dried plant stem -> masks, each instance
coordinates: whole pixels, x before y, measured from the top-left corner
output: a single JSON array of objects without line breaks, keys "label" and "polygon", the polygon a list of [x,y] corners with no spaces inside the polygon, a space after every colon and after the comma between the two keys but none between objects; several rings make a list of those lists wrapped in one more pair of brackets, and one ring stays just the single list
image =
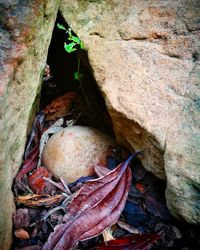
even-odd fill
[{"label": "dried plant stem", "polygon": [[47,181],[58,188],[59,189],[66,193],[67,195],[71,195],[71,193],[68,187],[67,186],[67,190],[64,185],[63,187],[63,183],[62,185],[59,183],[54,182],[54,181],[49,178],[45,177],[42,178],[46,181]]}]

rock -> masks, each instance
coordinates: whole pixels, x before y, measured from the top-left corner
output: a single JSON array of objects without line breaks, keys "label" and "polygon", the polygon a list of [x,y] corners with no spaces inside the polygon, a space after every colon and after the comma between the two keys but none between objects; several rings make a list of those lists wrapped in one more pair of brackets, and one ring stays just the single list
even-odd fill
[{"label": "rock", "polygon": [[200,35],[200,25],[199,18],[200,4],[199,0],[187,1],[123,1],[119,0],[113,1],[92,1],[62,0],[60,9],[67,23],[82,40],[87,48],[89,59],[97,82],[105,99],[107,107],[112,119],[117,141],[132,150],[144,150],[143,165],[157,176],[167,181],[166,195],[168,207],[173,215],[194,224],[200,223],[200,156],[199,152],[200,140],[200,83],[199,79],[200,61],[200,45],[199,41]]},{"label": "rock", "polygon": [[109,145],[115,145],[114,141],[108,136],[97,130],[93,128],[82,126],[74,126],[65,128],[58,132],[53,135],[46,144],[42,154],[42,161],[43,165],[47,167],[50,172],[55,176],[64,178],[68,183],[72,182],[83,176],[88,176],[94,174],[93,165],[98,164],[105,165],[106,161],[107,150]]},{"label": "rock", "polygon": [[11,243],[13,200],[11,189],[13,179],[21,163],[27,134],[36,109],[40,90],[40,80],[45,63],[49,44],[58,8],[60,2],[60,10],[68,23],[80,37],[84,41],[95,77],[100,88],[113,121],[114,128],[118,142],[128,147],[132,150],[144,149],[145,153],[143,163],[145,167],[161,178],[166,178],[167,184],[166,197],[171,213],[192,223],[199,223],[200,213],[200,173],[199,169],[200,161],[199,153],[200,137],[199,125],[200,121],[199,103],[200,87],[198,73],[200,68],[199,57],[199,0],[186,1],[182,0],[170,1],[102,1],[53,0],[45,1],[6,1],[2,0],[0,6],[0,125],[0,212],[1,216],[0,225],[0,250],[8,249]]},{"label": "rock", "polygon": [[58,8],[58,0],[39,1],[35,0],[31,1],[10,1],[3,0],[0,4],[0,20],[1,24],[0,29],[0,153],[0,212],[1,216],[0,221],[0,249],[10,249],[12,234],[12,212],[14,209],[11,187],[13,178],[17,172],[21,163],[25,145],[27,134],[34,116],[38,105],[41,77],[46,61],[49,44]]}]

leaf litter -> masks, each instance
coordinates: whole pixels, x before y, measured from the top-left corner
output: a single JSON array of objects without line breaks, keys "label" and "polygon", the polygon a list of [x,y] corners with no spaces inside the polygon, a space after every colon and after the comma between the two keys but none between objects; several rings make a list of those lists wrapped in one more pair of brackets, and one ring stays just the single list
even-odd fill
[{"label": "leaf litter", "polygon": [[[144,249],[200,249],[195,245],[200,243],[199,236],[193,228],[187,227],[182,230],[182,225],[171,217],[167,208],[164,194],[165,184],[143,168],[137,157],[141,152],[132,155],[125,149],[119,146],[114,148],[110,146],[107,152],[107,166],[94,165],[95,176],[82,177],[72,183],[67,183],[62,179],[57,179],[47,170],[45,166],[41,166],[41,154],[46,143],[52,134],[67,126],[73,126],[79,120],[81,107],[80,98],[75,92],[69,92],[64,95],[55,99],[41,111],[36,116],[26,147],[22,165],[13,183],[13,191],[15,196],[16,210],[13,214],[13,235],[14,239],[12,249],[31,250],[51,250],[55,249],[64,250],[75,249],[84,250],[95,249],[102,250],[107,249],[111,250]],[[52,76],[44,79],[53,82]]]}]

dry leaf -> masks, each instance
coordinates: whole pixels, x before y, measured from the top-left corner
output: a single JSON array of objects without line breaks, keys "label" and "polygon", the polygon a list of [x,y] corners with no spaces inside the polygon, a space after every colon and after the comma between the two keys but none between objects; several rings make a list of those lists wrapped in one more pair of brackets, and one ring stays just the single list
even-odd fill
[{"label": "dry leaf", "polygon": [[151,245],[160,239],[160,236],[157,234],[144,234],[142,235],[133,235],[109,241],[105,243],[104,242],[95,249],[100,250],[137,250],[145,250],[150,249]]},{"label": "dry leaf", "polygon": [[40,112],[35,118],[30,135],[29,134],[29,139],[27,144],[26,147],[24,158],[24,160],[27,160],[29,157],[30,153],[33,149],[34,146],[39,143],[40,137],[43,131],[44,127],[44,113],[42,112]]},{"label": "dry leaf", "polygon": [[52,176],[52,174],[44,167],[38,167],[38,168],[34,170],[32,174],[28,177],[28,181],[29,185],[34,193],[39,194],[51,194],[54,189],[55,191],[55,187],[44,179],[43,177],[46,177],[51,178]]},{"label": "dry leaf", "polygon": [[53,205],[59,204],[64,198],[64,196],[62,195],[53,195],[55,196],[46,195],[30,194],[32,195],[19,196],[15,198],[15,201],[18,203],[20,203],[28,207],[33,207],[44,206],[49,207]]},{"label": "dry leaf", "polygon": [[20,208],[13,212],[12,216],[13,220],[13,225],[14,223],[15,228],[20,228],[24,227],[25,228],[29,226],[30,222],[30,218],[29,213],[27,208]]},{"label": "dry leaf", "polygon": [[132,177],[130,168],[128,166],[130,162],[134,157],[136,155],[132,155],[125,163],[120,164],[117,168],[110,172],[106,175],[97,179],[89,181],[83,185],[78,194],[72,201],[68,208],[67,214],[64,217],[64,224],[56,226],[54,232],[49,237],[43,248],[45,250],[67,250],[71,249],[79,242],[96,236],[102,233],[104,229],[117,222],[121,214],[125,204],[130,186]]},{"label": "dry leaf", "polygon": [[25,239],[30,239],[30,236],[28,232],[22,228],[18,229],[17,228],[14,232],[14,234],[17,238],[27,240]]},{"label": "dry leaf", "polygon": [[44,110],[45,116],[45,120],[47,121],[56,119],[64,116],[68,114],[73,106],[73,104],[75,104],[79,102],[77,93],[73,92],[69,92],[64,95],[59,97],[54,100],[48,105],[46,106]]},{"label": "dry leaf", "polygon": [[39,149],[39,141],[44,128],[44,113],[39,113],[36,117],[31,131],[24,155],[24,159],[19,171],[15,179],[15,183],[14,188],[16,195],[20,191],[27,192],[27,191],[31,193],[31,191],[29,188],[27,181],[27,176],[26,174],[34,169],[37,165]]},{"label": "dry leaf", "polygon": [[97,176],[100,177],[104,176],[110,172],[111,171],[107,168],[103,166],[98,165],[94,165],[94,170]]},{"label": "dry leaf", "polygon": [[131,226],[125,222],[121,220],[118,220],[117,224],[120,228],[124,229],[130,233],[135,234],[139,234],[140,233],[139,230]]},{"label": "dry leaf", "polygon": [[26,174],[34,169],[37,165],[39,149],[38,148],[38,144],[36,144],[36,145],[30,153],[30,154],[27,159],[23,162],[22,166],[19,171],[15,179],[15,191],[17,194],[19,190],[25,192],[29,191],[28,192],[32,193],[32,192],[29,187],[27,181],[27,176]]}]

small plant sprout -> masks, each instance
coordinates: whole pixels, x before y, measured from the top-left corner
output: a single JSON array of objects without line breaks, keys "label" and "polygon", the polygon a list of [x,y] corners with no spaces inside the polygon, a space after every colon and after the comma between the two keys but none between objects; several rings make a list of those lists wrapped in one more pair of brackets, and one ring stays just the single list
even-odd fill
[{"label": "small plant sprout", "polygon": [[61,26],[58,22],[57,25],[58,28],[66,31],[66,29],[62,24]]},{"label": "small plant sprout", "polygon": [[[57,26],[60,29],[65,31],[68,35],[67,40],[71,42],[68,45],[65,41],[64,46],[64,48],[67,53],[71,53],[77,50],[77,46],[82,50],[84,50],[84,45],[82,41],[76,36],[72,34],[72,32],[71,28],[66,29],[64,26],[58,23]],[[79,80],[83,78],[83,76],[80,72],[80,59],[77,54],[78,62],[77,72],[74,73],[74,78],[75,80]]]},{"label": "small plant sprout", "polygon": [[[67,53],[73,53],[71,52],[77,51],[78,48],[82,50],[86,50],[85,49],[83,42],[76,36],[72,34],[72,32],[71,28],[66,29],[64,26],[58,23],[57,22],[57,27],[60,29],[65,31],[68,36],[67,39],[70,43],[68,43],[64,42],[64,48]],[[83,74],[80,73],[80,64],[81,62],[79,57],[77,53],[76,52],[77,56],[77,70],[74,74],[74,79],[79,81],[80,86],[81,90],[82,91],[85,98],[88,106],[91,112],[93,112],[92,108],[91,107],[88,99],[83,87],[82,81],[83,77]]]}]

